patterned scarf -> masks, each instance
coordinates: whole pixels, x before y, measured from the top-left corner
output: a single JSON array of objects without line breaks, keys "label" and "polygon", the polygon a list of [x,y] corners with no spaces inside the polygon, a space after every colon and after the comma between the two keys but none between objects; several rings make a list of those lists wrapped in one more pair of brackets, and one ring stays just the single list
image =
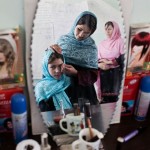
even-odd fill
[{"label": "patterned scarf", "polygon": [[95,44],[95,41],[90,37],[89,37],[85,39],[80,41],[75,38],[74,33],[75,28],[77,24],[77,23],[81,17],[87,14],[91,14],[92,15],[96,18],[96,16],[92,13],[88,11],[85,11],[80,14],[75,21],[71,30],[68,34],[61,36],[59,40],[57,41],[58,45],[62,48],[62,52],[64,57],[66,61],[66,63],[70,63],[76,65],[78,65],[82,67],[98,69],[98,65],[97,61],[98,59],[97,48]]}]

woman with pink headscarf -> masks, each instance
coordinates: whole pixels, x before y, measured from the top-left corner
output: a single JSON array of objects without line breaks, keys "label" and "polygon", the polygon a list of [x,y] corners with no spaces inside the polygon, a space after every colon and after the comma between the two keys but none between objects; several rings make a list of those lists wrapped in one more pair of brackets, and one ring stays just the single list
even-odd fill
[{"label": "woman with pink headscarf", "polygon": [[105,25],[105,30],[107,37],[108,38],[100,42],[100,43],[98,46],[98,62],[99,72],[98,79],[95,85],[96,85],[97,96],[99,100],[103,103],[110,102],[114,102],[118,100],[118,96],[121,85],[122,76],[123,72],[124,56],[124,42],[122,38],[121,37],[121,33],[119,27],[117,23],[113,21],[107,21]]}]

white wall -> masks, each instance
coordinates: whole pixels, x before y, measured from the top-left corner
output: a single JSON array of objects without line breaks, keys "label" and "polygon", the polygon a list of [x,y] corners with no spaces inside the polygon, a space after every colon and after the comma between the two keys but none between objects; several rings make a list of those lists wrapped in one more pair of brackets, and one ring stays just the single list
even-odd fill
[{"label": "white wall", "polygon": [[12,28],[17,26],[18,25],[19,25],[24,28],[24,8],[23,4],[24,0],[11,0],[13,1],[7,0],[0,0],[0,23],[1,21],[0,25],[0,29],[7,28]]},{"label": "white wall", "polygon": [[14,28],[18,26],[20,26],[21,32],[21,36],[23,48],[24,51],[25,42],[24,33],[25,32],[24,29],[25,29],[24,22],[24,0],[11,0],[13,1],[7,0],[0,0],[0,29]]},{"label": "white wall", "polygon": [[[25,27],[24,22],[24,0],[11,0],[13,1],[7,0],[0,0],[0,29],[8,28],[12,28],[17,26],[20,25],[22,30],[22,34],[23,40],[24,38]],[[129,22],[134,24],[137,23],[145,23],[150,22],[149,12],[150,10],[149,5],[150,7],[150,0],[143,0],[145,1],[139,0],[133,0],[133,7],[131,13],[131,17],[129,21]],[[109,0],[104,0],[107,2],[111,2],[115,7],[115,2],[113,3]],[[22,41],[26,42],[24,40]],[[132,1],[131,2],[132,4]]]},{"label": "white wall", "polygon": [[150,0],[133,0],[133,8],[131,12],[131,18],[130,23],[134,23],[132,24],[139,23],[150,23],[150,15],[149,17],[150,11]]}]

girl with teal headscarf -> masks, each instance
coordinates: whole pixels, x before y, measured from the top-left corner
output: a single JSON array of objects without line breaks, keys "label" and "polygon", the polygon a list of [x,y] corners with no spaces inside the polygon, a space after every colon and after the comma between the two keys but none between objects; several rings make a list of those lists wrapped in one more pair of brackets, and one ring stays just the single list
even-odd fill
[{"label": "girl with teal headscarf", "polygon": [[[72,105],[68,97],[65,92],[66,88],[70,85],[70,78],[63,74],[61,74],[61,68],[63,64],[63,59],[62,55],[55,52],[51,49],[47,49],[44,54],[43,60],[42,63],[42,71],[44,78],[39,81],[36,85],[35,87],[35,91],[36,101],[42,111],[59,110],[61,106],[60,105],[60,101],[63,101],[63,105],[64,109],[67,109],[72,108]],[[59,63],[55,63],[54,65],[50,66],[48,66],[54,63],[52,62],[58,62],[59,60]],[[54,71],[51,73],[50,69]],[[56,73],[57,71],[59,73]],[[60,63],[62,64],[59,64]],[[56,68],[57,67],[59,68]],[[56,72],[55,71],[56,69]]]},{"label": "girl with teal headscarf", "polygon": [[87,99],[89,100],[91,104],[97,104],[98,100],[97,101],[96,93],[94,87],[94,83],[96,82],[97,78],[98,64],[97,59],[98,61],[97,54],[97,48],[94,41],[90,36],[93,34],[96,29],[97,25],[97,18],[92,12],[86,11],[80,14],[76,19],[74,23],[72,28],[68,34],[61,36],[57,43],[61,47],[63,56],[64,56],[66,63],[64,66],[63,71],[66,74],[71,77],[71,85],[69,88],[71,92],[69,94],[70,99],[71,97],[71,102],[73,103],[78,101],[78,98],[82,98]]}]

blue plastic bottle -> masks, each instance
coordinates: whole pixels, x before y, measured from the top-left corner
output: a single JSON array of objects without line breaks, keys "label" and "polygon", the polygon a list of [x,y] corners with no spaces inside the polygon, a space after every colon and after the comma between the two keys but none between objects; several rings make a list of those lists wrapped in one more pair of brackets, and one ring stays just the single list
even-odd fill
[{"label": "blue plastic bottle", "polygon": [[11,107],[12,115],[13,131],[14,139],[16,144],[17,144],[21,141],[25,139],[27,139],[28,132],[27,115],[27,110],[26,99],[24,95],[20,93],[18,93],[14,94],[11,98]]},{"label": "blue plastic bottle", "polygon": [[141,79],[140,87],[137,100],[136,102],[135,111],[135,119],[139,121],[144,121],[146,117],[148,110],[150,102],[150,76],[146,76]]}]

